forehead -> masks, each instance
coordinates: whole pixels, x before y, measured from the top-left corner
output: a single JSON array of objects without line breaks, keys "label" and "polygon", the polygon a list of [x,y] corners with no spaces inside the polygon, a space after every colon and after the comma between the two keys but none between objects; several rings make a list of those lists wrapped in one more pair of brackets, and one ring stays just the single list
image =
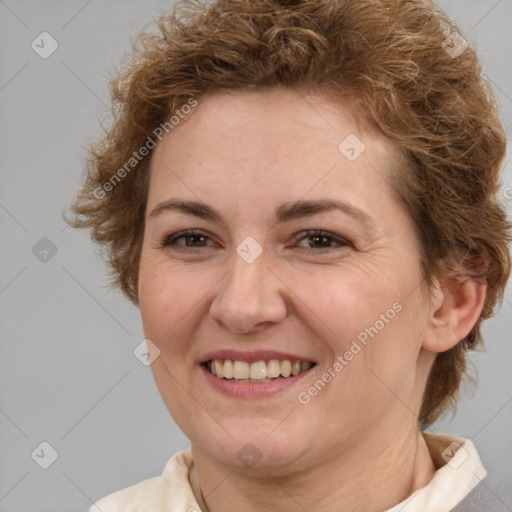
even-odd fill
[{"label": "forehead", "polygon": [[382,188],[394,158],[394,149],[381,135],[369,129],[346,103],[329,99],[324,95],[283,88],[274,88],[249,91],[215,91],[200,98],[198,104],[184,121],[163,137],[152,156],[149,204],[161,201],[172,191],[184,195],[208,198],[222,197],[231,199],[231,204],[247,203],[250,199],[280,202],[284,200],[294,201],[306,195],[310,198],[334,191],[365,196],[365,191]]},{"label": "forehead", "polygon": [[[238,149],[243,149],[245,154],[253,147],[253,152],[262,151],[275,151],[279,148],[293,150],[293,154],[304,153],[313,145],[337,154],[339,142],[348,135],[355,135],[367,139],[372,138],[372,144],[384,145],[384,139],[364,125],[361,115],[354,114],[352,106],[348,100],[335,100],[324,93],[279,87],[251,90],[218,90],[206,94],[199,99],[199,105],[163,140],[171,143],[176,142],[174,150],[178,149],[182,157],[187,147],[179,143],[186,138],[188,143],[195,142],[194,150],[205,152],[215,148],[219,155],[223,153],[235,156],[239,154]],[[193,141],[188,139],[191,131],[204,135]],[[297,144],[298,141],[306,144],[306,148]]]}]

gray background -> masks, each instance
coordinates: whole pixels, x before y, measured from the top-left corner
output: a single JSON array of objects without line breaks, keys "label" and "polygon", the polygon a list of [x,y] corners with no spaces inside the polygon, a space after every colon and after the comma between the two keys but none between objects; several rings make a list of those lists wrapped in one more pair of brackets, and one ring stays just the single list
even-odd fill
[{"label": "gray background", "polygon": [[[105,269],[85,232],[67,229],[61,214],[70,201],[81,175],[82,146],[99,134],[98,119],[106,109],[108,73],[112,71],[136,31],[171,2],[130,0],[46,0],[0,0],[0,233],[0,362],[0,512],[84,511],[99,497],[161,472],[169,456],[189,443],[168,415],[149,372],[132,354],[143,338],[138,311],[117,292],[109,291]],[[512,510],[512,499],[505,496],[504,485],[512,483],[512,402],[512,345],[509,334],[512,327],[512,294],[510,285],[501,312],[484,326],[488,350],[474,357],[480,379],[478,389],[465,388],[457,416],[438,423],[433,430],[473,439],[491,476],[485,485],[503,501],[504,510]],[[512,70],[510,65],[512,0],[444,0],[439,2],[458,22],[467,40],[478,49],[487,75],[494,84],[509,137],[512,133]],[[42,31],[48,31],[60,46],[48,59],[42,59],[31,47],[31,43]],[[35,463],[51,456],[48,448],[40,458],[30,455],[45,440],[58,451],[58,459],[46,470]],[[512,209],[512,188],[502,197],[509,213]],[[509,163],[503,187],[512,187]],[[39,241],[46,236],[58,251],[53,255],[47,240]]]}]

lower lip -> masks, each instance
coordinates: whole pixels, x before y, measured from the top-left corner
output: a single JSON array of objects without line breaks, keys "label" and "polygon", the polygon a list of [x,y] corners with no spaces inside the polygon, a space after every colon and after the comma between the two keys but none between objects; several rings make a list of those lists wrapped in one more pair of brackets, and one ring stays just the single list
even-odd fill
[{"label": "lower lip", "polygon": [[216,377],[201,364],[201,368],[207,380],[213,388],[225,395],[234,398],[257,398],[268,397],[286,391],[295,385],[305,377],[314,367],[307,370],[295,376],[291,376],[287,378],[277,379],[273,381],[262,383],[245,383]]}]

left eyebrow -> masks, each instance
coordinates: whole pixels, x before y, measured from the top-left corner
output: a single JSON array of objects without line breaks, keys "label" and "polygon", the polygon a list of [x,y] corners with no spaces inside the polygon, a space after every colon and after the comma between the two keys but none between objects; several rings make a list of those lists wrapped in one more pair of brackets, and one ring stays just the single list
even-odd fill
[{"label": "left eyebrow", "polygon": [[[376,228],[376,224],[370,215],[364,211],[346,202],[332,199],[321,199],[317,200],[301,200],[293,202],[284,203],[277,207],[275,213],[276,222],[281,223],[328,211],[338,210],[360,222],[372,230]],[[176,210],[208,220],[227,225],[226,221],[220,213],[216,209],[205,203],[198,201],[170,199],[158,204],[150,213],[150,217],[154,217],[165,211]]]},{"label": "left eyebrow", "polygon": [[376,229],[376,224],[370,215],[364,211],[346,202],[337,200],[327,199],[321,199],[319,200],[302,200],[294,202],[284,203],[276,209],[276,216],[277,222],[284,222],[327,211],[338,210],[362,223],[367,227],[371,229]]}]

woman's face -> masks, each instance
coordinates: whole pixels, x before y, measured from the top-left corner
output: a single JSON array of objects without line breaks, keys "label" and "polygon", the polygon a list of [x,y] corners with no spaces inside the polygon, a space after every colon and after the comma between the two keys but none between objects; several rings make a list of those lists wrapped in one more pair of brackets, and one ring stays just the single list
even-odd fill
[{"label": "woman's face", "polygon": [[304,95],[284,88],[246,92],[214,92],[203,97],[187,119],[164,136],[153,154],[140,272],[139,299],[145,335],[160,351],[151,368],[166,406],[195,449],[212,460],[239,467],[256,463],[263,468],[307,467],[351,452],[356,446],[380,446],[416,423],[422,393],[433,358],[421,346],[427,329],[428,309],[420,287],[419,249],[412,222],[387,185],[386,176],[393,171],[394,152],[382,137],[360,125],[345,105],[332,103],[319,95]]}]

